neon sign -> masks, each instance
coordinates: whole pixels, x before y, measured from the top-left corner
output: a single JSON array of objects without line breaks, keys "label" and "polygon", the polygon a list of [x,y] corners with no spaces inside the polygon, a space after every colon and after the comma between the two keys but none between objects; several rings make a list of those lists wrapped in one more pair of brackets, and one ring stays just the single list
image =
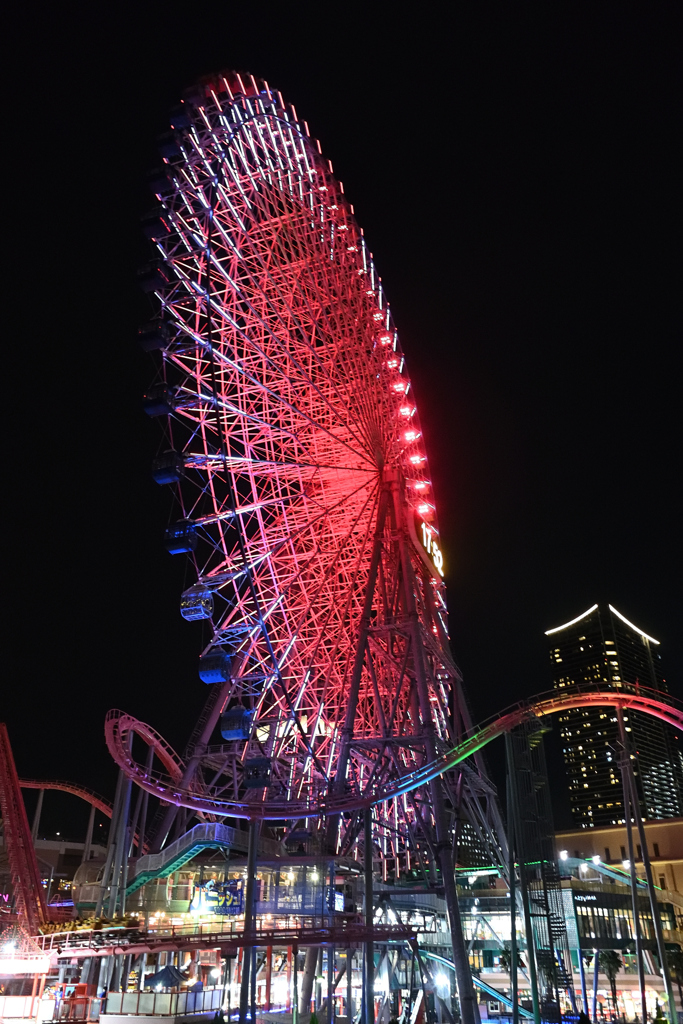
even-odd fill
[{"label": "neon sign", "polygon": [[430,557],[437,572],[442,577],[444,576],[443,565],[443,554],[433,535],[430,527],[422,520],[420,524],[421,529],[422,541],[423,546]]},{"label": "neon sign", "polygon": [[243,913],[243,894],[242,885],[239,880],[231,880],[224,883],[215,883],[211,880],[205,884],[197,886],[190,907],[190,911],[196,913],[210,913],[223,916]]}]

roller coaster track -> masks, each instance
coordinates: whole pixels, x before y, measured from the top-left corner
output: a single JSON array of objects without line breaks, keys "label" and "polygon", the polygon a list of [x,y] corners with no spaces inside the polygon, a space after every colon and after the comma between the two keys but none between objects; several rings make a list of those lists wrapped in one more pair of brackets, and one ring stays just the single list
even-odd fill
[{"label": "roller coaster track", "polygon": [[[483,981],[480,977],[473,975],[472,978],[474,985],[480,989],[491,998],[502,1003],[511,1010],[514,1004],[506,995]],[[453,971],[455,970],[453,962],[437,954],[433,953],[422,947],[419,950],[421,957],[429,959],[442,965]],[[533,1020],[534,1016],[532,1012],[519,1005],[518,1010],[521,1017],[528,1019]]]},{"label": "roller coaster track", "polygon": [[0,813],[3,819],[4,843],[9,863],[11,883],[13,888],[16,908],[20,921],[31,934],[35,934],[48,915],[44,891],[42,886],[24,802],[21,795],[19,781],[6,725],[0,722]]},{"label": "roller coaster track", "polygon": [[163,801],[192,809],[200,813],[251,819],[280,820],[323,813],[331,814],[356,810],[379,803],[422,786],[470,757],[494,740],[525,721],[575,709],[606,706],[643,712],[683,731],[683,710],[667,694],[637,686],[630,693],[618,690],[600,691],[575,687],[565,693],[554,691],[517,704],[478,727],[474,728],[457,744],[434,760],[387,786],[360,793],[322,794],[311,804],[302,800],[267,799],[258,790],[260,802],[225,799],[206,790],[200,792],[179,786],[178,755],[171,751],[176,760],[171,777],[149,770],[132,759],[128,738],[132,730],[152,745],[164,765],[171,749],[151,727],[118,710],[110,711],[105,720],[105,737],[110,754],[126,775],[142,788]]},{"label": "roller coaster track", "polygon": [[19,786],[23,789],[36,789],[61,791],[78,797],[91,805],[108,817],[112,817],[112,804],[92,790],[71,782],[60,780],[45,780],[19,779]]},{"label": "roller coaster track", "polygon": [[[65,780],[36,780],[24,779],[19,781],[19,787],[23,789],[38,789],[64,792],[82,799],[111,819],[113,811],[112,803],[88,788]],[[148,853],[148,844],[144,843],[144,852]],[[138,832],[135,831],[135,841],[138,842]]]}]

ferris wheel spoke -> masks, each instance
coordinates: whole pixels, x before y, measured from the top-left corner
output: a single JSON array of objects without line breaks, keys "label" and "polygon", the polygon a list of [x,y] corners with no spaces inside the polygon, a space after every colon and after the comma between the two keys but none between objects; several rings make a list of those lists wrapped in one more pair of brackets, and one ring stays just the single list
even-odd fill
[{"label": "ferris wheel spoke", "polygon": [[[216,264],[216,262],[214,259],[214,264],[215,264],[219,266],[222,272],[224,272],[224,271],[221,264]],[[297,281],[297,287],[301,287],[300,281]],[[234,283],[230,282],[228,283],[232,284]],[[228,280],[229,282],[229,279]],[[332,334],[332,331],[331,332]]]},{"label": "ferris wheel spoke", "polygon": [[[196,401],[200,402],[200,408],[214,406],[241,419],[256,424],[272,433],[273,424],[265,419],[266,414],[262,409],[261,394],[272,399],[306,424],[305,430],[312,427],[319,429],[317,422],[313,417],[291,403],[282,400],[279,393],[273,388],[269,388],[255,378],[246,375],[243,369],[235,366],[236,372],[250,380],[257,389],[259,401],[251,400],[246,408],[224,397],[217,402],[206,384],[196,390],[185,385],[178,388],[181,399],[175,412],[190,416]],[[327,436],[332,445],[346,449],[358,458],[359,452],[350,442],[327,428],[323,428],[322,433]],[[291,429],[281,428],[280,433],[298,441],[301,436],[301,431],[296,431],[293,425]],[[183,361],[171,355],[169,361],[175,364],[182,373],[189,373]],[[216,350],[216,356],[219,361],[223,361],[220,351]],[[342,424],[347,429],[347,423]]]},{"label": "ferris wheel spoke", "polygon": [[[194,584],[210,612],[210,638],[202,656],[225,651],[224,707],[245,707],[250,723],[241,742],[204,762],[191,801],[208,814],[227,806],[241,816],[314,816],[317,809],[404,790],[451,740],[450,706],[459,677],[448,653],[438,534],[419,420],[392,316],[369,250],[339,183],[292,108],[258,81],[226,74],[200,86],[175,134],[178,150],[167,165],[168,184],[159,185],[160,226],[154,237],[160,270],[153,287],[160,304],[160,397],[154,411],[165,424],[165,452],[177,507],[193,537]],[[396,795],[373,813],[382,863],[417,856],[436,820],[428,802]],[[359,842],[361,818],[354,811],[347,823],[339,817],[329,827],[338,851]],[[251,760],[269,762],[269,777],[260,789],[249,790],[246,766]],[[391,492],[391,513],[383,526],[377,526],[380,494]],[[352,679],[357,680],[357,697],[350,698]]]}]

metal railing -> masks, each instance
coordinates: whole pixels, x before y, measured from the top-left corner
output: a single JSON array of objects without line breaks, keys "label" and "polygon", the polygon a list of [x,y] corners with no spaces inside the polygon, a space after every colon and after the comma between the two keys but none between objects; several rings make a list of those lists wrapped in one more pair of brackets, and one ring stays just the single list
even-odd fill
[{"label": "metal railing", "polygon": [[[246,831],[241,831],[218,822],[198,824],[160,852],[143,856],[131,868],[129,878],[128,889],[139,886],[141,878],[145,875],[145,880],[160,876],[168,866],[169,870],[182,866],[183,858],[187,862],[198,848],[212,846],[237,849],[246,852],[248,845],[248,835]],[[281,854],[281,846],[278,842],[262,837],[259,842],[259,856],[278,858]]]},{"label": "metal railing", "polygon": [[15,1019],[40,1019],[40,1013],[41,999],[36,996],[24,995],[26,996],[10,996],[0,995],[0,1020],[4,1021]]},{"label": "metal railing", "polygon": [[72,997],[56,1002],[54,1010],[53,1021],[98,1021],[100,1016],[102,1000],[98,997],[88,996]]},{"label": "metal railing", "polygon": [[181,1016],[206,1013],[220,1009],[223,991],[222,986],[195,992],[191,991],[178,992],[148,991],[109,993],[103,1013],[110,1014],[157,1016]]}]

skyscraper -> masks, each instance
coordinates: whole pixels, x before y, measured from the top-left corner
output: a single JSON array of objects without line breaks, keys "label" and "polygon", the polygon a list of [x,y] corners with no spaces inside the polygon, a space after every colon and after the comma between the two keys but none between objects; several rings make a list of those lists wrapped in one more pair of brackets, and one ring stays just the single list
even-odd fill
[{"label": "skyscraper", "polygon": [[[555,689],[561,690],[579,685],[583,688],[632,690],[639,686],[666,692],[658,641],[630,622],[614,606],[600,607],[596,604],[570,622],[546,631]],[[572,710],[559,716],[573,819],[576,826],[588,828],[620,823],[624,821],[623,800],[618,758],[618,729],[615,709],[604,707]],[[683,758],[677,733],[663,723],[637,712],[627,711],[623,714],[635,757],[633,764],[643,817],[651,819],[683,816]]]}]

